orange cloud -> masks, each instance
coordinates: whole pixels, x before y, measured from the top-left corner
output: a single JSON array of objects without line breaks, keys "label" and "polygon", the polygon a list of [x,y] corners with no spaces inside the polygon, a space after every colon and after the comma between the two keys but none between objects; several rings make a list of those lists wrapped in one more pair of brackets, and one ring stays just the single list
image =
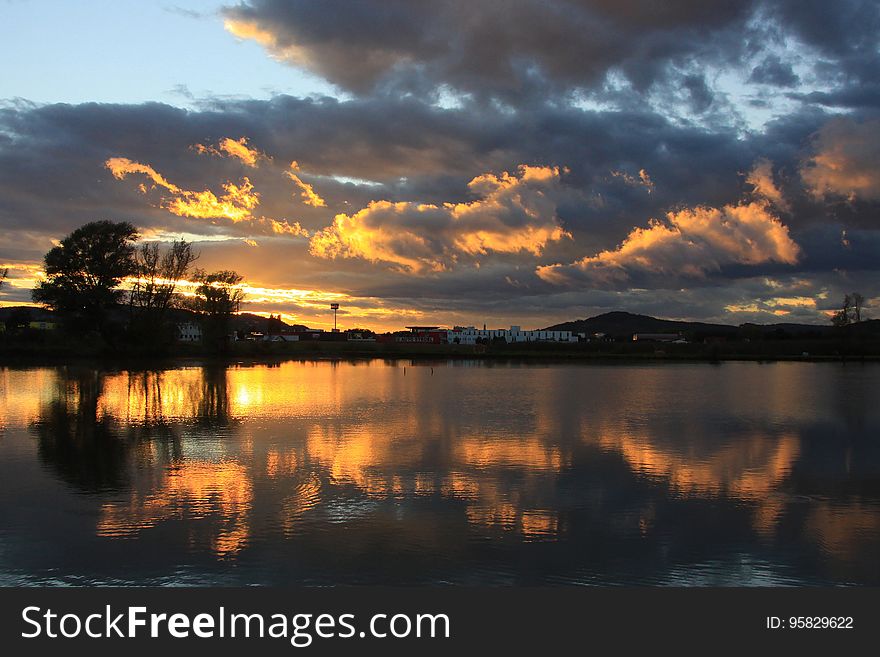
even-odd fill
[{"label": "orange cloud", "polygon": [[[259,194],[255,192],[248,178],[244,177],[239,185],[229,182],[223,183],[224,194],[218,196],[209,190],[199,191],[185,190],[170,182],[150,166],[133,161],[126,158],[117,157],[108,159],[105,164],[115,178],[121,180],[132,173],[145,175],[153,181],[156,186],[163,187],[171,193],[172,197],[163,197],[159,206],[179,216],[208,219],[225,218],[235,222],[254,219],[252,212],[259,204]],[[147,193],[146,187],[141,186],[141,193]]]},{"label": "orange cloud", "polygon": [[825,125],[816,135],[814,141],[815,154],[803,164],[800,174],[809,192],[816,198],[829,197],[842,197],[851,200],[859,199],[873,201],[880,200],[880,119],[867,120],[861,123],[849,118],[836,118]]},{"label": "orange cloud", "polygon": [[253,168],[257,168],[259,160],[269,158],[265,154],[256,149],[250,148],[246,137],[242,137],[236,141],[228,137],[221,140],[216,147],[197,144],[192,147],[196,152],[222,156],[232,157],[239,160],[247,166]]},{"label": "orange cloud", "polygon": [[311,185],[303,181],[297,174],[299,170],[298,162],[292,161],[289,170],[285,171],[285,175],[293,181],[300,190],[300,195],[304,204],[314,207],[326,207],[326,202],[316,193]]},{"label": "orange cloud", "polygon": [[[142,164],[123,157],[114,157],[107,160],[105,164],[115,178],[120,180],[124,179],[127,175],[136,173],[145,175],[152,180],[154,184],[164,188],[174,193],[180,193],[182,190],[168,181],[151,166]],[[141,184],[141,191],[146,194],[146,188]]]},{"label": "orange cloud", "polygon": [[338,214],[331,225],[313,236],[310,243],[310,253],[321,258],[361,258],[369,261],[386,263],[396,270],[417,274],[450,270],[462,257],[474,258],[492,253],[524,253],[539,256],[548,243],[571,236],[557,223],[555,197],[559,190],[560,168],[521,166],[515,174],[505,172],[499,175],[489,173],[478,176],[469,183],[469,190],[480,198],[472,202],[440,205],[405,202],[374,201],[354,215]]},{"label": "orange cloud", "polygon": [[222,186],[225,192],[219,197],[209,190],[199,192],[183,191],[180,196],[167,201],[166,209],[179,216],[198,218],[226,218],[236,222],[252,218],[251,212],[259,203],[259,194],[253,191],[253,187],[248,178],[244,177],[240,186],[227,181]]},{"label": "orange cloud", "polygon": [[768,312],[782,316],[790,314],[792,308],[803,308],[816,309],[817,305],[817,298],[821,299],[827,296],[827,293],[819,293],[816,298],[800,296],[788,297],[776,297],[764,300],[747,303],[729,304],[724,307],[724,310],[731,313],[749,313]]},{"label": "orange cloud", "polygon": [[757,197],[765,199],[781,210],[786,212],[790,212],[790,205],[776,184],[773,173],[773,165],[771,161],[762,158],[758,160],[752,170],[746,178],[746,182],[753,187],[753,192]]},{"label": "orange cloud", "polygon": [[676,277],[702,277],[727,265],[756,265],[769,262],[795,264],[801,251],[789,234],[788,228],[769,212],[765,202],[752,202],[747,204],[727,205],[721,208],[700,207],[667,213],[665,222],[652,220],[648,228],[635,228],[616,249],[603,251],[594,256],[583,258],[570,265],[557,264],[539,267],[536,274],[550,283],[561,284],[584,278],[595,283],[607,283],[615,281],[628,281],[633,275],[645,273]]},{"label": "orange cloud", "polygon": [[224,29],[240,40],[253,40],[266,49],[272,57],[280,61],[285,61],[298,66],[307,67],[312,64],[305,48],[301,48],[294,45],[281,45],[275,35],[271,32],[262,28],[254,21],[226,18],[224,22]]}]

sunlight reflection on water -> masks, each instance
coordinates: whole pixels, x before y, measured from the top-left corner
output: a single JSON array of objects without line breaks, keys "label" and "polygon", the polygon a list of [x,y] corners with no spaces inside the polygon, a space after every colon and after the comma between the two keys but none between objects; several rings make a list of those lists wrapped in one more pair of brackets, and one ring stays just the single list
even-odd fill
[{"label": "sunlight reflection on water", "polygon": [[66,368],[0,369],[0,583],[270,584],[409,583],[727,585],[826,583],[880,584],[876,555],[880,546],[880,412],[875,402],[880,386],[880,367],[873,365],[727,363],[723,365],[532,365],[462,362],[420,364],[377,361],[363,362],[289,362],[273,365],[201,366],[137,372]]}]

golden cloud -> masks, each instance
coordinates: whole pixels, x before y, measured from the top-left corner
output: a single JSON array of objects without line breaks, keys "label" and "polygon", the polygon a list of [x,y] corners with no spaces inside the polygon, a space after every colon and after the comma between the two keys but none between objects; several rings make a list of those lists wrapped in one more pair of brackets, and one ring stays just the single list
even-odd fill
[{"label": "golden cloud", "polygon": [[200,144],[195,144],[192,148],[200,153],[236,158],[249,167],[256,168],[260,159],[268,159],[268,156],[256,149],[249,147],[247,137],[241,137],[238,141],[228,137],[223,139],[215,146],[207,146]]},{"label": "golden cloud", "polygon": [[667,213],[665,222],[652,220],[647,228],[635,228],[616,249],[603,251],[594,256],[585,257],[569,265],[556,264],[537,268],[538,276],[548,282],[560,284],[583,278],[598,283],[629,280],[633,274],[646,273],[677,277],[703,277],[728,265],[756,265],[771,262],[795,264],[801,251],[789,234],[788,228],[770,213],[767,203],[755,201],[720,208],[698,207]]},{"label": "golden cloud", "polygon": [[[284,219],[254,216],[253,212],[260,203],[260,196],[247,176],[243,177],[238,184],[228,181],[221,184],[224,193],[218,195],[209,189],[201,191],[185,189],[174,184],[150,165],[136,162],[125,157],[111,157],[104,164],[118,181],[134,174],[146,176],[154,184],[149,189],[141,182],[137,188],[144,196],[157,187],[167,190],[168,194],[159,199],[158,206],[180,217],[191,217],[197,219],[227,219],[233,223],[246,222],[272,234],[299,237],[309,237],[310,233],[297,222],[291,223]],[[259,159],[270,159],[267,155],[247,146],[247,138],[236,140],[226,138],[216,147],[197,144],[194,148],[198,151],[235,157],[249,166],[256,167]],[[315,193],[314,197],[323,202]]]},{"label": "golden cloud", "polygon": [[[221,185],[223,192],[219,196],[210,190],[197,191],[184,189],[171,182],[152,167],[123,157],[116,157],[106,160],[105,165],[116,179],[123,180],[129,175],[137,174],[145,176],[153,182],[153,189],[161,187],[171,194],[161,197],[158,206],[178,216],[202,219],[226,219],[234,223],[245,222],[277,235],[288,235],[300,237],[308,237],[310,233],[297,222],[292,223],[265,217],[255,217],[253,212],[260,202],[260,195],[255,189],[248,177],[243,177],[238,184],[228,181]],[[137,187],[145,196],[150,190],[143,183]],[[243,137],[240,141],[227,140],[242,147],[247,142]],[[261,155],[254,155],[254,158],[265,157]],[[241,159],[242,154],[233,155]],[[234,153],[236,147],[230,147]]]},{"label": "golden cloud", "polygon": [[[238,185],[228,181],[222,185],[225,193],[218,197],[211,190],[197,191],[183,189],[172,183],[150,166],[121,157],[115,157],[107,160],[105,164],[115,178],[121,180],[132,174],[146,175],[157,186],[166,188],[173,196],[162,198],[160,206],[178,216],[209,219],[225,218],[235,222],[252,219],[252,210],[259,205],[259,194],[254,191],[250,180],[245,176]],[[140,186],[141,192],[146,193],[146,187]]]},{"label": "golden cloud", "polygon": [[548,243],[571,236],[559,225],[554,197],[559,189],[560,170],[556,167],[520,166],[515,175],[505,172],[499,175],[487,173],[474,178],[469,184],[469,190],[480,198],[471,202],[439,205],[408,202],[375,201],[353,215],[338,214],[332,224],[312,237],[309,250],[315,256],[325,258],[361,258],[369,261],[386,263],[396,270],[416,274],[447,271],[464,255],[474,258],[492,253],[526,253],[540,255]]},{"label": "golden cloud", "polygon": [[303,181],[297,174],[300,170],[297,161],[292,161],[289,170],[285,171],[285,175],[293,181],[296,186],[300,189],[300,195],[304,204],[314,207],[326,207],[326,201],[316,193],[311,185]]},{"label": "golden cloud", "polygon": [[240,40],[253,40],[268,51],[273,58],[306,68],[312,64],[306,49],[291,45],[281,45],[275,35],[271,32],[262,28],[254,21],[226,18],[224,22],[224,29]]},{"label": "golden cloud", "polygon": [[[168,181],[151,166],[142,164],[123,157],[114,157],[108,159],[105,163],[105,167],[109,169],[115,178],[121,180],[130,174],[143,174],[153,181],[155,185],[162,187],[173,193],[180,193],[182,190]],[[146,193],[146,189],[142,184],[140,187],[142,192]]]},{"label": "golden cloud", "polygon": [[234,222],[252,219],[251,211],[259,204],[259,194],[253,191],[253,186],[246,176],[239,185],[229,182],[223,183],[224,194],[219,197],[209,190],[199,192],[191,191],[184,191],[178,196],[167,201],[165,208],[178,216],[198,218],[227,218]]}]

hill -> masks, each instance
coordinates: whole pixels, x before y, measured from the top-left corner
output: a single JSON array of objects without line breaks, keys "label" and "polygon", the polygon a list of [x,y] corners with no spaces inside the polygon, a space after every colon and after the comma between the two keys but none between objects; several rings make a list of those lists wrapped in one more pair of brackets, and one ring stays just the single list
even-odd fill
[{"label": "hill", "polygon": [[613,336],[637,333],[678,333],[699,331],[722,334],[727,333],[733,334],[738,330],[735,326],[716,324],[661,319],[645,315],[636,314],[620,311],[613,311],[589,318],[571,321],[547,327],[547,330],[569,330],[575,333],[585,333],[589,335],[596,333],[602,333]]},{"label": "hill", "polygon": [[[584,333],[588,335],[603,333],[610,336],[628,336],[634,333],[679,333],[690,335],[734,337],[740,335],[756,334],[765,335],[777,333],[790,335],[819,337],[830,334],[832,326],[786,323],[768,324],[764,325],[747,323],[740,326],[699,322],[660,319],[654,317],[619,311],[615,311],[584,319],[566,322],[547,327],[547,330],[569,330],[575,333]],[[869,327],[862,327],[860,331],[872,332]],[[861,322],[865,325],[874,322]]]}]

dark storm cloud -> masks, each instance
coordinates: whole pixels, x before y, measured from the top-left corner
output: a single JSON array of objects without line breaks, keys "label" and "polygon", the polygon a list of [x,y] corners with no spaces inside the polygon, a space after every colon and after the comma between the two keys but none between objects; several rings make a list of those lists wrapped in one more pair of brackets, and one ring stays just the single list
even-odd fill
[{"label": "dark storm cloud", "polygon": [[844,93],[860,84],[875,82],[880,10],[873,1],[730,0],[721,2],[629,0],[513,0],[508,2],[451,0],[417,3],[394,0],[364,0],[352,3],[327,0],[249,0],[224,10],[228,30],[242,38],[256,39],[277,58],[313,72],[347,90],[361,95],[384,90],[429,95],[445,87],[477,97],[497,97],[520,106],[530,98],[552,99],[564,91],[578,89],[594,94],[613,74],[621,77],[633,89],[641,92],[658,87],[679,85],[689,90],[694,112],[706,111],[713,94],[695,67],[741,68],[756,83],[790,87],[799,81],[789,62],[780,61],[777,51],[787,43],[820,56],[806,61],[811,75]]},{"label": "dark storm cloud", "polygon": [[518,98],[530,89],[589,87],[601,81],[610,69],[621,70],[637,89],[647,87],[663,74],[666,63],[696,55],[729,57],[736,55],[736,41],[728,34],[744,29],[755,2],[732,0],[708,3],[691,0],[678,0],[660,3],[649,0],[515,0],[507,2],[477,2],[453,0],[419,3],[391,0],[340,2],[321,0],[254,0],[225,9],[228,29],[239,36],[257,39],[278,57],[307,68],[345,88],[360,93],[389,84],[413,85],[416,78],[478,95],[488,92]]},{"label": "dark storm cloud", "polygon": [[789,87],[793,86],[799,82],[799,78],[793,71],[791,64],[782,62],[778,56],[772,55],[767,57],[757,66],[753,68],[748,81],[761,84],[765,84],[780,87]]}]

